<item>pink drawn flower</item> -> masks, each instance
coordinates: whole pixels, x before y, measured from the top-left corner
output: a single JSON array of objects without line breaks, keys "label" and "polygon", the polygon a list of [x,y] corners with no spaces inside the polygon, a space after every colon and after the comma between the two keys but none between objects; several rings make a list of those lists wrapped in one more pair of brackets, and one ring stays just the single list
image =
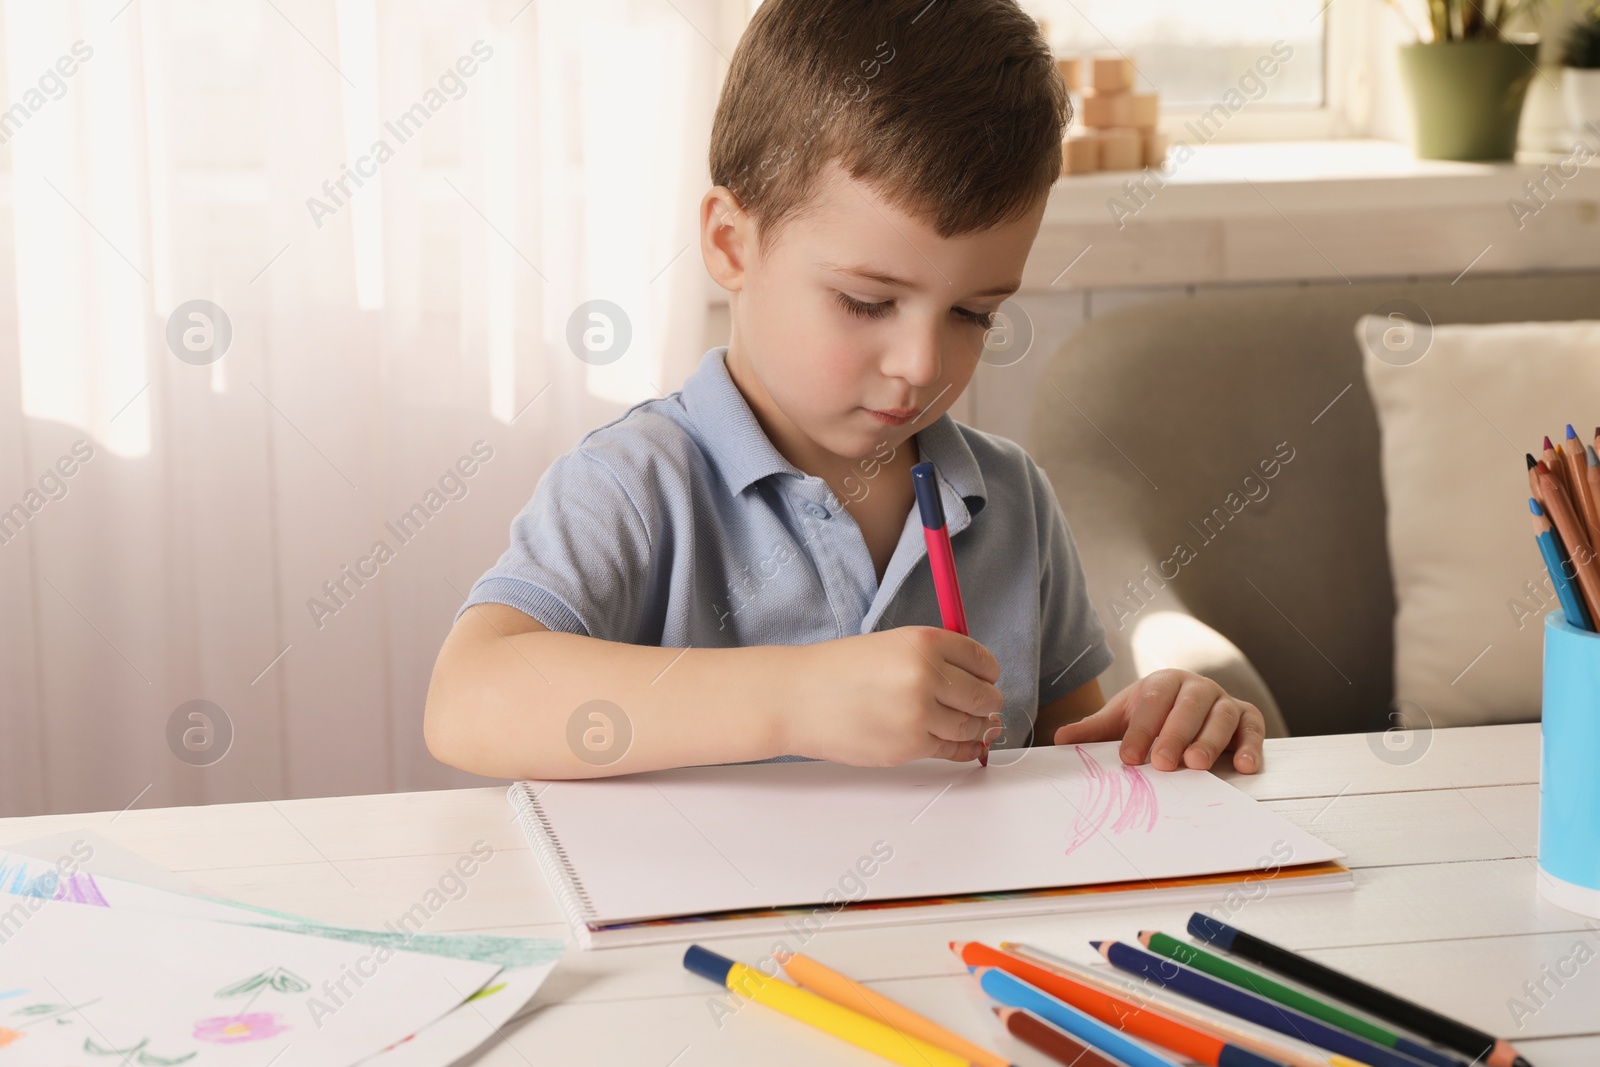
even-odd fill
[{"label": "pink drawn flower", "polygon": [[269,1039],[289,1028],[273,1013],[254,1013],[214,1017],[198,1021],[195,1025],[194,1037],[198,1040],[219,1044],[230,1044]]}]

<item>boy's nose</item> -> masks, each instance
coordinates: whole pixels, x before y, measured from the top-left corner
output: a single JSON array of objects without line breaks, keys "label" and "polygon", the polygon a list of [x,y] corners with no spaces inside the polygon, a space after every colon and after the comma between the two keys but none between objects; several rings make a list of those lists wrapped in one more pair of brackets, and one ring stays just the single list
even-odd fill
[{"label": "boy's nose", "polygon": [[910,331],[898,340],[883,370],[888,376],[901,378],[915,387],[924,387],[937,381],[941,374],[942,362],[937,331]]}]

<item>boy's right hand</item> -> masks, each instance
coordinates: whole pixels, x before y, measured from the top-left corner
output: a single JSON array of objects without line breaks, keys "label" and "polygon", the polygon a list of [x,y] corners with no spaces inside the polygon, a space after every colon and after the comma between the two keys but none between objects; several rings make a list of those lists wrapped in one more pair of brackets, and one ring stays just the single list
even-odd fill
[{"label": "boy's right hand", "polygon": [[787,753],[861,766],[891,766],[927,756],[962,761],[977,759],[985,741],[1001,734],[1002,693],[997,687],[999,663],[986,647],[966,635],[932,626],[907,626],[803,646],[800,676],[793,681],[795,699],[784,727]]}]

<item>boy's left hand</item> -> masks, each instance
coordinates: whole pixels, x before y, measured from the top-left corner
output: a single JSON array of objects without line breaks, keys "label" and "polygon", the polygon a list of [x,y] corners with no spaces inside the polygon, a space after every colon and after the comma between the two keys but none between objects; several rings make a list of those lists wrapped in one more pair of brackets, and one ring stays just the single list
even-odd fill
[{"label": "boy's left hand", "polygon": [[1229,696],[1218,683],[1188,671],[1167,668],[1151,674],[1112,696],[1100,710],[1056,730],[1054,744],[1087,743],[1122,739],[1119,755],[1126,764],[1142,764],[1147,758],[1157,770],[1174,770],[1181,766],[1207,770],[1224,750],[1233,749],[1233,767],[1241,773],[1257,773],[1263,760],[1264,717],[1253,704]]}]

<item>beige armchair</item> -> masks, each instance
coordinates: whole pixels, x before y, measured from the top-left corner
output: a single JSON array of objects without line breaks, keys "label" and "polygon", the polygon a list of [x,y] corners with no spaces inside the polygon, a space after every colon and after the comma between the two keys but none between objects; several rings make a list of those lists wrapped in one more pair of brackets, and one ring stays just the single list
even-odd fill
[{"label": "beige armchair", "polygon": [[1436,323],[1579,319],[1600,316],[1600,273],[1501,277],[1479,275],[1448,281],[1263,286],[1211,291],[1128,306],[1091,320],[1052,356],[1040,379],[1026,446],[1052,479],[1085,564],[1090,591],[1118,658],[1106,680],[1112,690],[1159,666],[1179,666],[1207,675],[1264,709],[1274,735],[1382,730],[1391,725],[1394,600],[1387,551],[1377,418],[1364,383],[1353,327],[1358,318],[1390,300],[1410,300]]}]

